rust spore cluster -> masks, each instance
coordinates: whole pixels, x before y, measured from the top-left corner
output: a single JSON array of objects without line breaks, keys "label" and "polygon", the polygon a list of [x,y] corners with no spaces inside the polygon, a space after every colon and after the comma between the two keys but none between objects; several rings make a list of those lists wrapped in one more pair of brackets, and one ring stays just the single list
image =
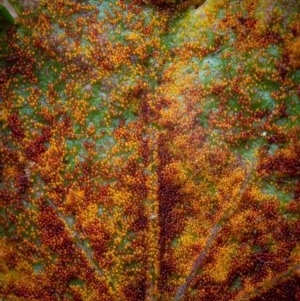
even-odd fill
[{"label": "rust spore cluster", "polygon": [[11,301],[285,301],[300,300],[299,276],[300,272],[300,43],[299,0],[190,1],[94,0],[87,1],[53,0],[49,1],[19,1],[23,8],[15,25],[0,26],[0,300]]}]

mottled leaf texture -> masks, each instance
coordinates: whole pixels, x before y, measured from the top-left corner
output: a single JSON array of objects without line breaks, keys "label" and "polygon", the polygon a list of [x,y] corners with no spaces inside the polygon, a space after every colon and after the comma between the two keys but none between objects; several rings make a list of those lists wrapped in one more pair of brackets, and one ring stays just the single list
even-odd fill
[{"label": "mottled leaf texture", "polygon": [[208,0],[204,1],[142,0],[79,0],[23,1],[11,0],[0,3],[0,8],[10,8],[15,14],[12,20],[5,9],[0,12],[0,300],[8,301],[300,301],[300,69],[300,3],[296,0]]}]

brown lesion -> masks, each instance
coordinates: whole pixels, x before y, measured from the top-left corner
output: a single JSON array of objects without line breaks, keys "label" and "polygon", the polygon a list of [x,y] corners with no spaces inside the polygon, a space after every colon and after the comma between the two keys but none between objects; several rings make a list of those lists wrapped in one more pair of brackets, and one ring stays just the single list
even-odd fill
[{"label": "brown lesion", "polygon": [[293,38],[289,43],[286,50],[289,58],[291,68],[295,70],[299,68],[300,68],[300,21],[297,21],[293,23],[291,27],[293,35]]},{"label": "brown lesion", "polygon": [[198,8],[205,3],[206,0],[149,0],[143,2],[150,3],[163,9],[163,8],[167,8],[179,10],[183,11],[189,8],[190,7]]}]

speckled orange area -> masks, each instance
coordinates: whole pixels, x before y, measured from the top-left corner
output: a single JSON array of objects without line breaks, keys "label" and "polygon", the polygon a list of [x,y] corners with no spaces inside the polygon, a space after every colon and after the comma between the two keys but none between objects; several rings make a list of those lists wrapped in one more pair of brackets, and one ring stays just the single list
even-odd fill
[{"label": "speckled orange area", "polygon": [[226,301],[299,301],[300,175],[300,45],[299,4],[295,1],[275,0],[207,1],[202,5],[196,1],[86,1],[52,0],[25,7],[17,24],[0,31],[0,269],[0,300],[11,301]]}]

